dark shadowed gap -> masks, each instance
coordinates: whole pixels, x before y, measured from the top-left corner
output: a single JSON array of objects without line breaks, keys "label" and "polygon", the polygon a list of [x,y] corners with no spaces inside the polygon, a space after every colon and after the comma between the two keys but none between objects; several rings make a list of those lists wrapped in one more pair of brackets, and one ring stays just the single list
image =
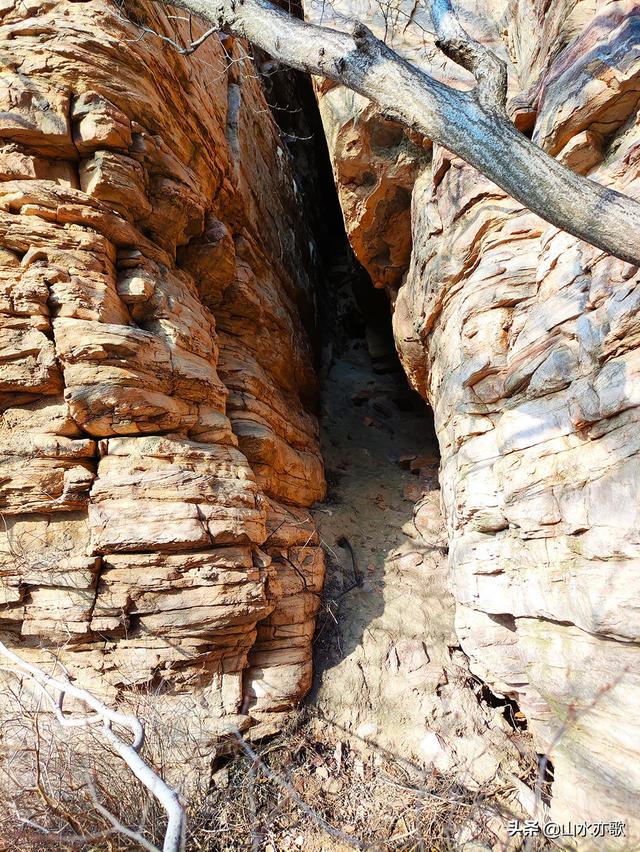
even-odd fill
[{"label": "dark shadowed gap", "polygon": [[325,370],[332,359],[341,355],[345,347],[359,340],[367,347],[375,373],[397,374],[398,383],[397,401],[401,408],[424,408],[426,417],[432,421],[430,410],[424,401],[410,389],[399,361],[393,339],[389,301],[385,291],[374,288],[368,274],[356,259],[347,237],[317,102],[308,76],[273,62],[270,58],[256,50],[256,64],[261,75],[266,97],[292,159],[297,185],[302,202],[301,208],[315,242],[316,280],[316,334],[314,342],[319,367]]},{"label": "dark shadowed gap", "polygon": [[[431,408],[409,386],[395,349],[389,300],[385,291],[374,287],[366,271],[355,258],[346,233],[317,102],[308,76],[274,64],[265,56],[263,65],[265,92],[292,158],[304,214],[316,243],[316,354],[322,389],[320,411],[328,490],[326,506],[339,506],[353,484],[346,481],[355,474],[335,464],[335,449],[346,442],[357,448],[368,447],[372,454],[372,464],[378,466],[381,489],[389,485],[390,463],[413,471],[412,452],[419,452],[421,441],[433,449],[435,465],[439,460]],[[336,539],[337,548],[327,549],[328,563],[324,608],[319,617],[315,656],[316,681],[351,648],[336,639],[336,608],[328,612],[326,601],[339,602],[369,579],[346,535]],[[516,702],[494,694],[483,684],[479,698],[490,706],[502,707],[505,718],[514,730],[526,730],[526,721]],[[340,399],[335,399],[338,384]]]},{"label": "dark shadowed gap", "polygon": [[[300,212],[313,236],[316,321],[313,339],[321,390],[319,404],[320,434],[328,491],[325,502],[311,508],[326,556],[327,573],[313,644],[314,680],[306,701],[309,714],[342,731],[358,731],[374,704],[381,709],[382,729],[389,734],[399,755],[412,753],[401,726],[420,731],[425,723],[421,701],[434,708],[434,720],[445,716],[450,698],[448,677],[405,696],[396,705],[393,680],[394,641],[419,632],[436,668],[444,661],[446,671],[457,672],[466,659],[453,630],[455,606],[447,581],[447,537],[440,507],[438,474],[440,460],[431,407],[409,386],[395,349],[389,300],[385,291],[376,288],[355,257],[347,237],[320,115],[310,78],[256,54],[256,65],[262,75],[266,96],[290,154],[300,201]],[[493,693],[476,679],[469,689],[478,705],[480,717],[495,708],[517,738],[526,732],[526,721],[516,702]],[[547,802],[554,771],[547,760],[541,797]],[[395,600],[406,600],[399,623]],[[409,600],[420,601],[413,611]]]}]

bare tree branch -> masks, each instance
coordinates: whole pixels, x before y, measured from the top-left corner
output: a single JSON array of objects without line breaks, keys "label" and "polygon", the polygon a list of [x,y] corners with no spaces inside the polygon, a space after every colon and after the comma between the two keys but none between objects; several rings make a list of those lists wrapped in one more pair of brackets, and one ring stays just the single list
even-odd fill
[{"label": "bare tree branch", "polygon": [[472,91],[455,90],[400,57],[359,22],[350,33],[310,24],[295,18],[267,0],[176,0],[175,4],[229,34],[249,40],[277,60],[299,70],[336,81],[374,101],[388,117],[398,121],[454,152],[543,219],[583,240],[634,265],[640,265],[640,203],[623,194],[584,178],[553,159],[518,131],[504,113],[504,71],[500,60],[466,34],[455,15],[448,0],[434,0],[434,20],[443,50],[473,72],[478,84]]},{"label": "bare tree branch", "polygon": [[[47,674],[41,669],[29,663],[0,641],[0,653],[22,672],[26,673],[51,707],[61,725],[65,727],[87,727],[101,722],[101,735],[127,765],[135,776],[161,804],[167,815],[167,824],[162,852],[183,852],[186,839],[186,824],[185,813],[177,794],[143,759],[139,753],[144,743],[144,726],[135,716],[112,710],[87,691],[71,684],[68,679],[62,680]],[[95,712],[85,716],[67,717],[64,711],[64,700],[68,694]],[[98,810],[111,824],[116,832],[125,827],[101,805]],[[118,725],[131,731],[133,741],[129,744],[113,731],[112,725]],[[127,836],[136,835],[137,842],[146,849],[153,850],[157,849],[142,837],[125,829]]]},{"label": "bare tree branch", "polygon": [[[209,37],[218,32],[218,28],[215,27],[208,30],[196,39],[191,41],[188,45],[184,46],[180,44],[174,39],[159,33],[155,30],[143,24],[138,24],[141,33],[140,37],[133,41],[140,41],[146,35],[151,35],[160,39],[171,46],[181,55],[192,55]],[[170,16],[169,17],[174,18],[177,16]]]},{"label": "bare tree branch", "polygon": [[451,59],[473,74],[478,84],[477,93],[479,102],[485,107],[494,109],[501,114],[505,113],[507,90],[507,70],[505,62],[499,59],[495,54],[469,35],[462,26],[452,7],[450,0],[431,0],[430,5],[431,16],[436,36],[436,46]]},{"label": "bare tree branch", "polygon": [[157,848],[143,837],[140,832],[134,831],[125,826],[106,808],[99,802],[95,788],[93,784],[89,782],[89,789],[93,805],[96,811],[107,820],[112,827],[112,833],[120,834],[133,840],[148,852],[158,852]]}]

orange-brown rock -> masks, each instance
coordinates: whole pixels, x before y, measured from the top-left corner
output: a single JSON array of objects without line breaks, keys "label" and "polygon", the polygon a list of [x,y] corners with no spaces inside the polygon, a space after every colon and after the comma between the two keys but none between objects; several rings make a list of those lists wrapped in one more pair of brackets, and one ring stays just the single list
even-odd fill
[{"label": "orange-brown rock", "polygon": [[[312,316],[308,235],[300,219],[291,165],[250,60],[233,63],[233,79],[219,37],[211,37],[191,59],[126,20],[117,5],[101,0],[84,3],[55,0],[41,7],[7,3],[0,12],[0,42],[6,67],[0,83],[0,447],[2,461],[0,551],[3,639],[40,663],[52,647],[81,684],[105,694],[162,683],[167,701],[181,693],[197,695],[208,715],[244,728],[249,712],[290,707],[309,687],[312,632],[323,577],[323,555],[306,507],[325,493],[313,403],[315,380],[304,317]],[[146,1],[136,5],[136,17],[161,34],[186,40],[189,29]],[[238,94],[238,69],[242,87],[239,115],[228,105]]]}]

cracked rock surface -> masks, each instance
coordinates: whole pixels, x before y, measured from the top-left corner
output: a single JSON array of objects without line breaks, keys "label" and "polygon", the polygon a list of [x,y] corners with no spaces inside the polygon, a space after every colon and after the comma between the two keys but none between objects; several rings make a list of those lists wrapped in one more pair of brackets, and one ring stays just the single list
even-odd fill
[{"label": "cracked rock surface", "polygon": [[[168,705],[198,694],[206,733],[225,725],[247,726],[251,713],[291,707],[307,690],[311,679],[311,639],[324,569],[323,554],[306,507],[324,495],[324,478],[313,405],[315,386],[306,324],[311,313],[309,236],[300,220],[291,166],[255,75],[245,75],[240,88],[234,71],[241,48],[209,38],[192,60],[124,19],[114,3],[50,1],[36,4],[4,3],[0,12],[0,309],[1,579],[3,639],[31,660],[47,666],[53,653],[83,685],[112,701],[129,690],[156,690]],[[134,14],[157,34],[185,41],[189,31],[150,3],[141,2]]]},{"label": "cracked rock surface", "polygon": [[[363,100],[337,87],[319,86],[319,96],[349,233],[358,257],[393,301],[395,339],[411,383],[432,406],[442,459],[440,475],[450,548],[449,567],[457,605],[456,630],[474,671],[495,690],[520,701],[541,752],[550,751],[555,770],[551,815],[558,820],[626,819],[635,837],[640,786],[640,729],[636,709],[640,696],[638,499],[640,482],[638,446],[638,360],[640,285],[638,270],[552,228],[446,150],[424,144],[402,184],[411,197],[411,246],[393,283],[378,273],[379,245],[363,237],[362,222],[390,246],[406,245],[408,234],[380,200],[410,142],[400,129],[376,149],[377,120]],[[635,197],[640,194],[637,108],[640,95],[639,10],[635,2],[470,2],[455,4],[466,27],[508,62],[510,114],[518,127],[571,168]],[[360,16],[394,47],[455,86],[470,85],[471,78],[435,51],[426,10],[401,2],[386,11],[368,0],[341,0],[333,5],[340,14]],[[306,17],[331,23],[332,11],[308,2]],[[376,148],[372,169],[367,165],[369,148]]]}]

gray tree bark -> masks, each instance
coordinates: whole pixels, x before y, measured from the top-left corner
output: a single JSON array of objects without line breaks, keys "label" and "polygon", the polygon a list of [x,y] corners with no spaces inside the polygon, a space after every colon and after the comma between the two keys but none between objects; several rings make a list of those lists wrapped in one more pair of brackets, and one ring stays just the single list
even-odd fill
[{"label": "gray tree bark", "polygon": [[453,89],[406,61],[371,33],[361,22],[354,22],[350,33],[305,23],[280,9],[267,0],[178,0],[174,4],[211,24],[214,29],[245,39],[288,66],[338,82],[374,101],[386,115],[425,135],[461,157],[521,203],[553,225],[625,261],[640,266],[640,202],[576,174],[544,152],[517,130],[505,112],[506,70],[501,60],[473,39],[463,30],[448,0],[432,0],[431,9],[438,45],[446,54],[475,75],[476,85],[470,92]]}]

